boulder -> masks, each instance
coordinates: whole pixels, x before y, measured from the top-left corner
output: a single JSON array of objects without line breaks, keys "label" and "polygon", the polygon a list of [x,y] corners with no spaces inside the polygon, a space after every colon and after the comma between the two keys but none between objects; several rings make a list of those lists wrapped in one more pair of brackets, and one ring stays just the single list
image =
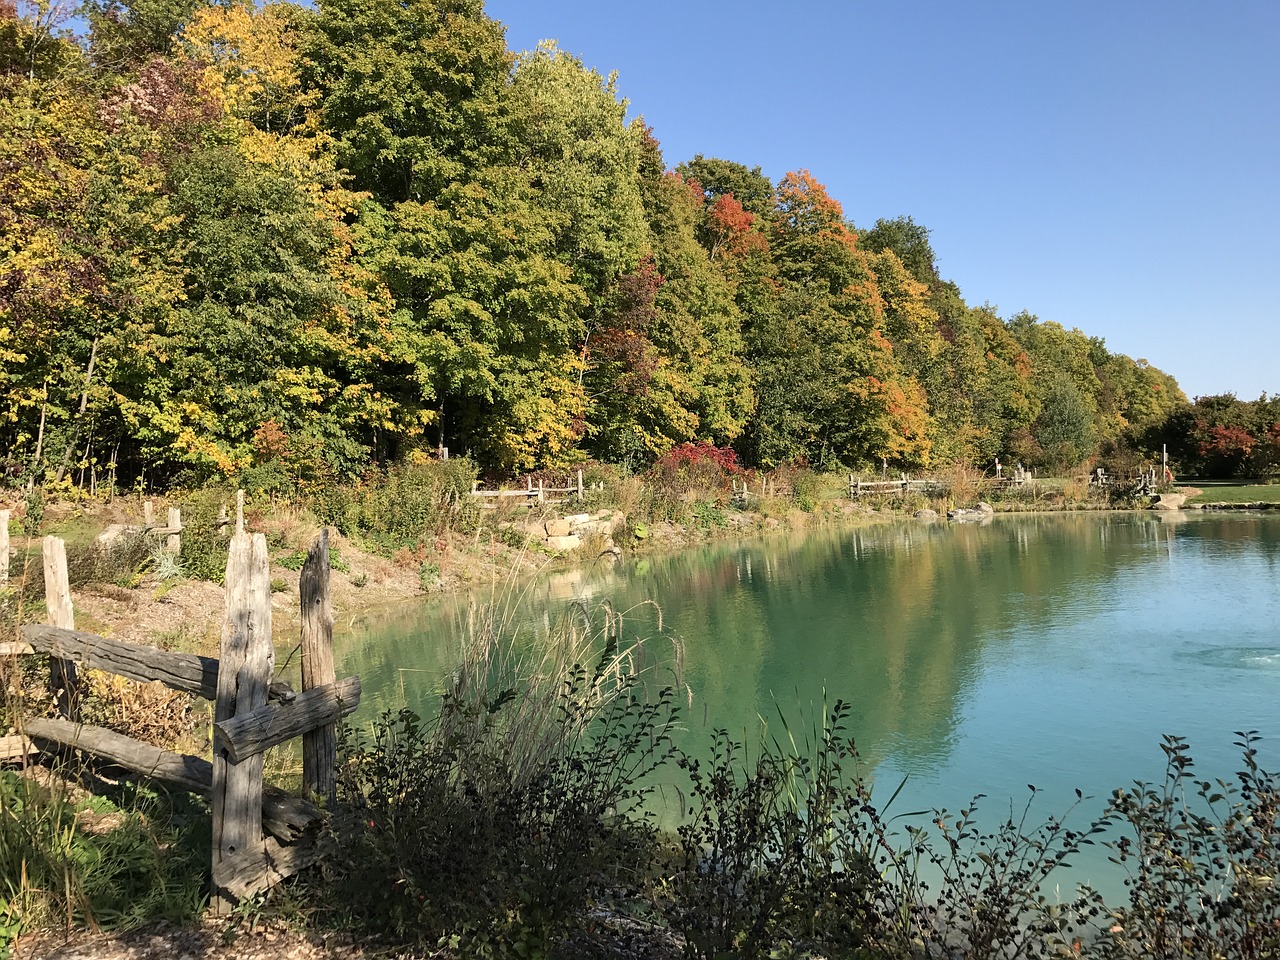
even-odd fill
[{"label": "boulder", "polygon": [[987,515],[993,515],[995,511],[989,503],[983,502],[978,502],[976,505],[976,510]]},{"label": "boulder", "polygon": [[143,532],[143,528],[135,525],[111,524],[96,538],[96,543],[101,546],[109,546],[117,540],[126,537],[137,537]]},{"label": "boulder", "polygon": [[576,548],[581,545],[581,540],[578,536],[570,534],[571,535],[560,535],[548,536],[546,539],[546,544],[549,549],[559,552],[569,551]]},{"label": "boulder", "polygon": [[979,509],[971,509],[961,508],[948,511],[947,516],[950,521],[955,522],[964,522],[985,524],[991,522],[994,513],[985,512]]},{"label": "boulder", "polygon": [[1152,509],[1166,511],[1179,510],[1183,508],[1187,498],[1185,494],[1171,493],[1159,494],[1152,504]]},{"label": "boulder", "polygon": [[923,521],[930,522],[937,520],[939,515],[934,509],[920,509],[913,514],[915,518]]},{"label": "boulder", "polygon": [[579,525],[588,522],[591,518],[591,514],[581,513],[578,514],[568,515],[563,518],[572,525]]},{"label": "boulder", "polygon": [[568,536],[572,533],[572,523],[567,519],[554,519],[546,522],[545,527],[546,533],[549,538],[558,538]]}]

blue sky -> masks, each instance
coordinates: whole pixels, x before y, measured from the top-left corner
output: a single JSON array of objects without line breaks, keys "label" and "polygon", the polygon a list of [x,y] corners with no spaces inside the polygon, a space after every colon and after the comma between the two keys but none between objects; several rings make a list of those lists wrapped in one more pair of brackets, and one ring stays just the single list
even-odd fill
[{"label": "blue sky", "polygon": [[1230,391],[1247,400],[1280,387],[1280,27],[1280,1],[1127,0],[1048,3],[1040,0],[762,3],[758,0],[645,0],[487,0],[488,15],[507,24],[510,48],[520,51],[551,38],[601,72],[618,71],[620,92],[655,130],[669,167],[698,153],[761,167],[774,182],[790,169],[808,168],[839,199],[855,225],[906,214],[931,229],[941,274],[957,282],[969,304],[992,303],[1004,317],[1022,309],[1105,339],[1110,349],[1148,360],[1176,377],[1190,397]]}]

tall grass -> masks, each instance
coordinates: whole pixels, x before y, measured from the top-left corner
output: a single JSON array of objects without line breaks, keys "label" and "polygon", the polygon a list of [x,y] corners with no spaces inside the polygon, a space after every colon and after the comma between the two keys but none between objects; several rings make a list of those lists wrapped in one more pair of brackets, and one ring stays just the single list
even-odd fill
[{"label": "tall grass", "polygon": [[0,771],[0,956],[22,931],[40,927],[82,925],[124,928],[160,918],[192,923],[203,909],[207,889],[208,811],[185,797],[173,798],[125,784],[112,801],[103,797],[76,796],[66,775],[47,776],[44,783],[12,771]]},{"label": "tall grass", "polygon": [[321,523],[333,526],[353,540],[390,550],[422,544],[445,530],[467,531],[475,529],[479,521],[479,505],[470,494],[477,475],[475,465],[464,458],[455,458],[447,461],[400,465],[372,472],[359,483],[327,487],[313,496],[311,506]]},{"label": "tall grass", "polygon": [[359,811],[359,819],[335,831],[340,877],[328,891],[332,914],[350,926],[432,944],[449,943],[466,955],[539,955],[586,922],[592,902],[638,889],[645,882],[656,834],[644,806],[646,777],[670,757],[678,675],[664,674],[676,661],[649,654],[654,641],[628,636],[625,619],[607,607],[580,609],[532,654],[494,609],[474,610],[469,622],[472,642],[440,701],[438,715],[425,720],[408,710],[382,716],[369,736],[344,737],[338,794],[344,804]]}]

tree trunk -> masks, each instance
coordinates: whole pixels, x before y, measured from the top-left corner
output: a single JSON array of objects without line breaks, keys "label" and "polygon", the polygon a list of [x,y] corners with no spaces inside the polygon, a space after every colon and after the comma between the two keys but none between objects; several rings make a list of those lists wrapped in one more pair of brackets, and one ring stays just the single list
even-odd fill
[{"label": "tree trunk", "polygon": [[60,483],[65,472],[78,439],[87,406],[89,392],[92,380],[100,337],[95,337],[92,346],[78,411],[72,434],[65,449],[55,477],[55,484]]}]

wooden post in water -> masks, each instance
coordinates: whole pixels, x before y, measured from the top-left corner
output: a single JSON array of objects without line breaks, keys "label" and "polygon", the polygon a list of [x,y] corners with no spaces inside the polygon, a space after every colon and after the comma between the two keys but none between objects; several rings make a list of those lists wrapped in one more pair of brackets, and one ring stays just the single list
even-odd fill
[{"label": "wooden post in water", "polygon": [[[65,545],[61,539],[48,535],[43,542],[43,564],[48,625],[66,629],[74,629],[74,612],[70,594]],[[57,703],[59,712],[64,718],[79,721],[79,714],[81,688],[74,661],[50,657],[50,689]]]},{"label": "wooden post in water", "polygon": [[166,552],[177,555],[181,550],[181,541],[180,532],[182,527],[180,507],[169,507],[167,517],[167,525],[170,530],[179,532],[170,532],[166,539]]},{"label": "wooden post in water", "polygon": [[[331,602],[328,529],[323,527],[302,568],[299,589],[301,608],[301,667],[303,692],[335,682],[335,675],[332,645],[333,620]],[[303,735],[303,782],[305,795],[319,797],[331,810],[336,802],[336,727],[331,724],[313,730]]]},{"label": "wooden post in water", "polygon": [[0,588],[8,583],[10,562],[9,549],[9,530],[8,532],[10,510],[0,510]]},{"label": "wooden post in water", "polygon": [[[266,705],[274,661],[271,637],[271,605],[266,536],[239,532],[231,539],[225,580],[226,612],[221,643],[215,724]],[[226,915],[235,900],[226,890],[230,869],[222,866],[239,854],[262,847],[263,754],[257,754],[233,764],[225,747],[213,752],[212,822],[213,911]]]}]

